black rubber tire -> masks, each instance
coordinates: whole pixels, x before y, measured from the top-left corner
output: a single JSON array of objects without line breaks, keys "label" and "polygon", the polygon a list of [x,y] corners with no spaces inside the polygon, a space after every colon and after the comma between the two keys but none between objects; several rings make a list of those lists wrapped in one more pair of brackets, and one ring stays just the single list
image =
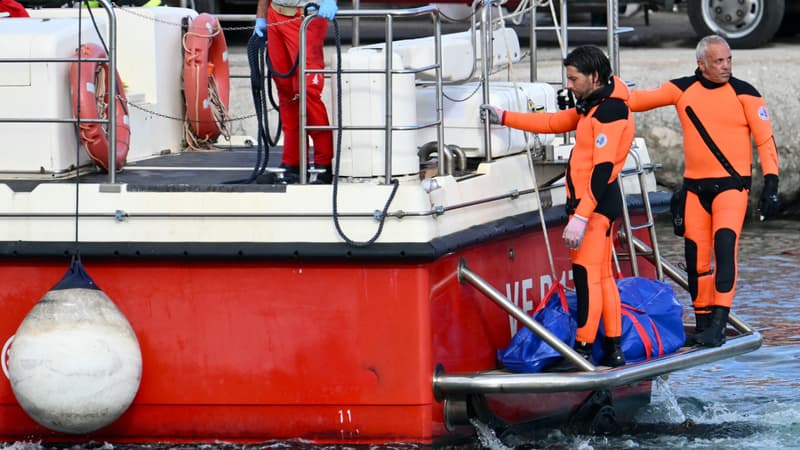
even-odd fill
[{"label": "black rubber tire", "polygon": [[781,25],[785,10],[785,0],[710,0],[688,0],[688,13],[691,25],[699,38],[712,34],[718,34],[724,37],[732,48],[740,48],[744,49],[761,47],[772,39]]}]

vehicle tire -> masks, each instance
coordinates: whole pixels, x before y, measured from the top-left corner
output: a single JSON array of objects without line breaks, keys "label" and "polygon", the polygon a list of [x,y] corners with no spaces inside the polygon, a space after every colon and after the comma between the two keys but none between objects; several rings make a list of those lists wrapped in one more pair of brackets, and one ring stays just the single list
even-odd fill
[{"label": "vehicle tire", "polygon": [[699,38],[711,34],[718,34],[724,37],[733,48],[754,48],[762,46],[771,40],[781,25],[785,10],[785,0],[688,0],[688,13],[691,24]]}]

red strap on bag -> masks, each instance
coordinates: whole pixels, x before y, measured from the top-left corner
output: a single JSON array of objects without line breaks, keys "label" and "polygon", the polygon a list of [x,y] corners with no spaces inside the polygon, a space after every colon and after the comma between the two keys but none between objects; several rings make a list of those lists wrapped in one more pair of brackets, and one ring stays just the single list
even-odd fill
[{"label": "red strap on bag", "polygon": [[[653,344],[649,336],[637,317],[634,312],[641,314],[646,314],[645,312],[632,307],[626,304],[622,304],[621,314],[631,319],[630,320],[641,339],[645,350],[646,359],[650,359],[653,352]],[[648,317],[652,326],[657,347],[657,356],[662,356],[664,353],[662,341],[659,333],[652,319]]]},{"label": "red strap on bag", "polygon": [[564,287],[560,281],[556,281],[549,289],[542,300],[538,303],[535,309],[531,314],[533,315],[543,309],[551,297],[553,293],[558,293],[564,311],[569,311],[569,310]]}]

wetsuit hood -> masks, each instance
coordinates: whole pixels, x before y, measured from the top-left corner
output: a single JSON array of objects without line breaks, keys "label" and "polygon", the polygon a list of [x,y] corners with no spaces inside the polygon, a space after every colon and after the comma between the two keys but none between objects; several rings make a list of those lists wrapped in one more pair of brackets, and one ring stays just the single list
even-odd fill
[{"label": "wetsuit hood", "polygon": [[617,77],[612,77],[609,83],[597,89],[584,99],[579,100],[576,105],[578,113],[585,115],[595,106],[610,98],[616,98],[627,102],[629,95],[629,91],[625,83]]}]

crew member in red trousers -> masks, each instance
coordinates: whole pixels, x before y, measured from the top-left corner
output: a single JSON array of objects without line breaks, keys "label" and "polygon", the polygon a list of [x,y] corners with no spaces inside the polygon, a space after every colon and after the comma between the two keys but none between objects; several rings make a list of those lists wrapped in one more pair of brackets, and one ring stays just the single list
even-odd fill
[{"label": "crew member in red trousers", "polygon": [[576,337],[575,350],[589,361],[592,357],[592,349],[602,316],[605,334],[603,345],[604,355],[598,363],[607,366],[617,367],[626,364],[621,347],[621,302],[612,269],[612,223],[622,212],[622,199],[618,178],[632,144],[634,133],[634,121],[627,104],[629,92],[624,82],[612,75],[609,60],[601,50],[594,46],[580,46],[569,53],[563,63],[567,73],[567,88],[578,100],[561,106],[570,108],[554,113],[521,113],[503,110],[491,105],[482,105],[482,115],[493,123],[539,133],[563,133],[575,129],[575,142],[570,155],[566,172],[568,222],[563,234],[564,242],[570,249],[574,282],[578,301],[578,328]]},{"label": "crew member in red trousers", "polygon": [[[697,69],[693,75],[667,81],[657,89],[632,91],[629,103],[633,111],[643,111],[674,104],[682,127],[685,164],[683,186],[687,190],[684,215],[685,230],[684,234],[686,269],[696,320],[696,333],[688,337],[687,343],[711,347],[721,346],[725,340],[724,332],[736,288],[738,242],[744,221],[751,187],[752,145],[757,146],[765,183],[757,208],[762,219],[775,217],[779,211],[778,182],[778,157],[769,114],[762,96],[752,85],[732,76],[732,57],[728,43],[721,36],[711,35],[700,40],[696,48]],[[713,147],[717,148],[724,158],[715,155]]]},{"label": "crew member in red trousers", "polygon": [[[280,75],[289,73],[296,63],[299,53],[300,29],[305,6],[314,2],[298,0],[258,0],[254,34],[267,37],[267,50],[272,69]],[[278,92],[279,108],[284,142],[281,166],[286,169],[285,179],[290,183],[297,181],[299,173],[299,78],[296,73],[288,77],[272,76]],[[306,32],[306,68],[311,69],[324,69],[324,40],[328,27],[328,20],[333,20],[338,10],[336,0],[321,0],[319,4],[318,16],[327,20],[314,19],[308,26]],[[307,126],[329,126],[327,110],[321,96],[324,85],[324,75],[317,73],[306,75],[307,113]],[[322,168],[326,170],[317,179],[325,184],[332,181],[331,164],[333,153],[333,134],[331,130],[309,130],[308,134],[313,141],[314,156],[313,162],[317,168]]]}]

